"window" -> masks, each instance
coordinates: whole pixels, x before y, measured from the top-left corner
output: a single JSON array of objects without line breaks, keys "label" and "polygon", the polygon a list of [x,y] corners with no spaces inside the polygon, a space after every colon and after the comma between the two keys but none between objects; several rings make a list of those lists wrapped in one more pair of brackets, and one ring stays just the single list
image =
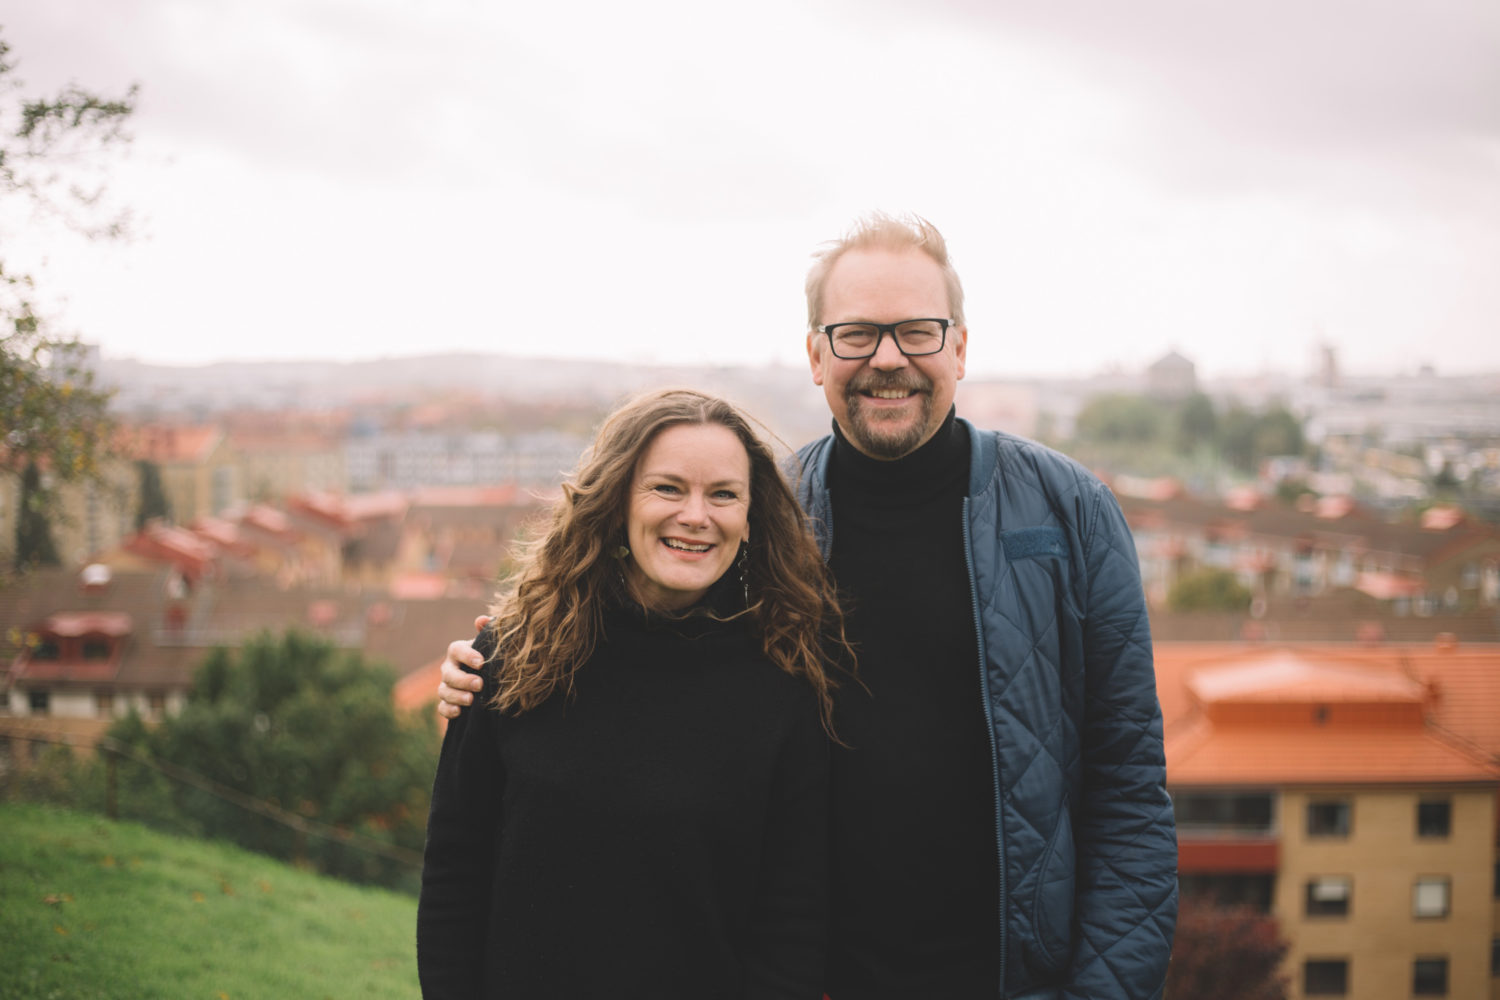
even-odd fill
[{"label": "window", "polygon": [[39,690],[32,690],[28,692],[29,711],[31,715],[48,715],[50,711],[50,692],[44,689]]},{"label": "window", "polygon": [[1445,838],[1450,835],[1451,821],[1451,801],[1447,799],[1419,801],[1417,809],[1417,836],[1423,838]]},{"label": "window", "polygon": [[1450,904],[1450,880],[1447,876],[1419,877],[1414,884],[1413,901],[1413,916],[1419,919],[1441,919],[1449,916]]},{"label": "window", "polygon": [[114,693],[109,690],[100,690],[96,692],[96,701],[97,713],[100,718],[109,718],[113,716],[114,702]]},{"label": "window", "polygon": [[160,719],[164,715],[166,704],[164,693],[154,692],[148,695],[148,701],[149,717],[155,719]]},{"label": "window", "polygon": [[91,636],[84,639],[82,645],[82,657],[86,660],[108,660],[111,654],[111,644],[107,638],[98,636]]},{"label": "window", "polygon": [[1269,833],[1273,827],[1273,806],[1271,793],[1231,794],[1209,793],[1190,793],[1174,797],[1174,809],[1177,825],[1181,828],[1206,828],[1245,833]]},{"label": "window", "polygon": [[1308,959],[1304,965],[1304,994],[1308,996],[1342,996],[1347,994],[1348,962],[1344,959]]},{"label": "window", "polygon": [[55,638],[43,637],[33,646],[30,652],[30,659],[38,661],[56,661],[60,659],[61,652],[59,644]]},{"label": "window", "polygon": [[1307,809],[1307,833],[1309,837],[1346,837],[1350,834],[1352,807],[1348,800],[1322,800],[1309,802]]},{"label": "window", "polygon": [[1325,876],[1309,880],[1306,885],[1306,916],[1346,916],[1349,911],[1351,888],[1351,879],[1346,876]]},{"label": "window", "polygon": [[1448,992],[1448,959],[1444,957],[1420,957],[1414,960],[1412,994],[1419,996],[1446,996]]}]

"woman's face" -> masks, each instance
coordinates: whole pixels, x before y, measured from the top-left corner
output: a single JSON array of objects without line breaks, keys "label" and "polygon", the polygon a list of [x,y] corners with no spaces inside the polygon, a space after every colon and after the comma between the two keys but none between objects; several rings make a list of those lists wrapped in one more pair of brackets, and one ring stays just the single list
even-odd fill
[{"label": "woman's face", "polygon": [[636,596],[644,606],[658,610],[679,610],[697,602],[734,562],[741,542],[748,539],[748,515],[750,500],[750,457],[734,432],[720,424],[676,425],[661,431],[638,459],[631,484],[627,517],[627,540],[631,553],[626,574]]}]

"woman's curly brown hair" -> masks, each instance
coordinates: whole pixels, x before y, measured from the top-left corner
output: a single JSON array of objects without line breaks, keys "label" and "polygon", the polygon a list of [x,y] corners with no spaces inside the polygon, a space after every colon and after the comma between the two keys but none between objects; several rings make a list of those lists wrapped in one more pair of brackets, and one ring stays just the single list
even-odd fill
[{"label": "woman's curly brown hair", "polygon": [[781,670],[809,681],[819,697],[825,729],[833,735],[831,691],[837,686],[828,663],[830,652],[849,669],[854,664],[831,580],[805,519],[769,448],[757,436],[744,416],[727,401],[695,391],[675,389],[648,393],[622,405],[607,419],[553,508],[544,534],[524,547],[520,564],[493,607],[499,689],[491,704],[502,711],[526,712],[559,692],[572,692],[574,672],[590,657],[600,637],[604,608],[633,600],[621,575],[617,552],[625,537],[629,489],[639,459],[661,431],[672,426],[716,424],[733,431],[750,457],[749,539],[745,575],[748,597],[745,611],[762,640],[765,654]]}]

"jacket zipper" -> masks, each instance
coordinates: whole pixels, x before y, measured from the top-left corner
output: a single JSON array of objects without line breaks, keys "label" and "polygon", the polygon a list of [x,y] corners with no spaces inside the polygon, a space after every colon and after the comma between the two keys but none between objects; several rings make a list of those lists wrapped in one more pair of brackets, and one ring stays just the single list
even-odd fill
[{"label": "jacket zipper", "polygon": [[997,984],[997,996],[1005,996],[1006,966],[1006,881],[999,759],[993,712],[988,693],[988,682],[983,630],[981,621],[970,525],[970,498],[966,495],[963,500],[963,532],[965,557],[971,592],[971,605],[977,642],[981,695],[991,756],[995,812],[998,887],[999,943],[999,980]]}]

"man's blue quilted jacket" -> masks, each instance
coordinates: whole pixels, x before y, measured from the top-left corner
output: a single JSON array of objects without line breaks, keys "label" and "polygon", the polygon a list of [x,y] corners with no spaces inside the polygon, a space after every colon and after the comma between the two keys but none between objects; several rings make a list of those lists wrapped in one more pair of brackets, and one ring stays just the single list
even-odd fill
[{"label": "man's blue quilted jacket", "polygon": [[[976,665],[976,690],[982,686],[991,733],[1001,868],[1001,941],[1003,998],[1146,1000],[1160,995],[1169,959],[1177,906],[1175,826],[1165,783],[1162,723],[1155,687],[1151,639],[1133,541],[1113,494],[1081,465],[1041,445],[1006,434],[979,431],[966,423],[972,451],[964,525],[981,662]],[[788,465],[799,500],[809,515],[826,559],[835,527],[826,486],[832,436],[806,445]]]}]

